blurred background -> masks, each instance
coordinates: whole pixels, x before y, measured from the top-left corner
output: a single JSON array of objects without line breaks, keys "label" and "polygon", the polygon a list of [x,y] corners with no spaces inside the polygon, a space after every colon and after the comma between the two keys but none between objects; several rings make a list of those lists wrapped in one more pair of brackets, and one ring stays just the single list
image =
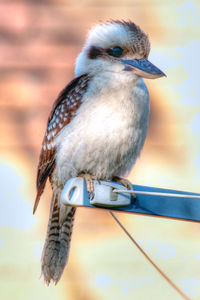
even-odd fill
[{"label": "blurred background", "polygon": [[[166,283],[131,243],[107,212],[98,210],[79,209],[76,218],[71,247],[69,262],[58,285],[46,287],[40,276],[40,259],[48,221],[51,190],[48,186],[35,216],[31,215],[35,196],[35,179],[39,153],[49,111],[58,93],[74,77],[74,62],[83,45],[88,29],[97,22],[112,19],[130,19],[140,26],[149,35],[152,45],[150,60],[166,73],[167,77],[155,81],[145,80],[151,95],[151,115],[148,136],[142,153],[129,177],[133,183],[194,192],[200,192],[200,94],[199,90],[200,16],[200,2],[196,0],[167,0],[87,0],[83,1],[57,0],[0,0],[0,196],[0,299],[30,300],[34,299],[63,300],[93,300],[124,299],[157,300],[164,299],[181,300],[180,296]],[[200,224],[196,223],[132,215],[118,214],[119,218],[147,252],[174,281],[186,293],[193,299],[200,299]]]}]

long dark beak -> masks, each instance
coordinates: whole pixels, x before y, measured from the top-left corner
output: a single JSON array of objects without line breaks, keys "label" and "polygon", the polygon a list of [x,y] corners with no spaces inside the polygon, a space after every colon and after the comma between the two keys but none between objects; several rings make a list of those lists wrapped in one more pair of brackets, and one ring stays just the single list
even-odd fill
[{"label": "long dark beak", "polygon": [[133,72],[137,75],[146,78],[153,79],[161,77],[166,76],[164,72],[163,72],[149,61],[147,59],[143,58],[144,59],[126,60],[122,59],[118,59],[118,61],[119,61],[125,65],[125,69],[124,70]]}]

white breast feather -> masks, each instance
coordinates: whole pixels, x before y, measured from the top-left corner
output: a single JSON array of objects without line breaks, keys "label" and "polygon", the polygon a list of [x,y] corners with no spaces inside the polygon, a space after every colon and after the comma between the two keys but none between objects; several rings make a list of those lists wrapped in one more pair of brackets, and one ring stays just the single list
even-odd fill
[{"label": "white breast feather", "polygon": [[88,90],[83,99],[83,103],[79,109],[76,116],[70,124],[63,128],[56,139],[57,151],[56,155],[57,167],[56,171],[59,179],[64,184],[71,177],[76,177],[81,171],[86,171],[100,178],[108,179],[115,175],[123,175],[129,171],[137,158],[143,146],[146,135],[148,125],[149,107],[149,97],[147,89],[142,79],[134,83],[128,76],[122,78],[116,74],[116,79],[109,82],[105,75],[100,78],[96,77],[90,82]]}]

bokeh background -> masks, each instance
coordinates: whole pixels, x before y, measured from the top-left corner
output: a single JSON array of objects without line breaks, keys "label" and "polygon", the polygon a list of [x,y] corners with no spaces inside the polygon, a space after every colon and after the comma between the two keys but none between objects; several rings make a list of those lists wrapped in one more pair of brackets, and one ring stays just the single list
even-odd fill
[{"label": "bokeh background", "polygon": [[[199,59],[200,49],[200,2],[196,0],[148,0],[87,0],[83,1],[57,0],[0,0],[0,234],[0,296],[2,300],[12,299],[85,300],[132,299],[151,300],[170,299],[180,300],[181,298],[159,275],[131,243],[107,212],[87,209],[79,209],[76,217],[69,262],[61,280],[57,286],[51,285],[47,288],[40,276],[40,258],[46,232],[50,200],[50,188],[48,187],[43,197],[36,215],[31,215],[35,194],[35,181],[38,158],[47,118],[51,106],[59,91],[73,78],[75,58],[81,49],[88,29],[99,21],[111,19],[131,19],[149,34],[152,46],[150,60],[166,73],[168,77],[153,81],[145,80],[151,95],[151,117],[147,140],[141,155],[130,175],[129,179],[134,183],[196,192],[200,192],[200,87],[199,75],[200,65]],[[119,214],[118,217],[149,254],[174,281],[186,293],[193,299],[200,299],[200,224],[196,223],[131,215]]]}]

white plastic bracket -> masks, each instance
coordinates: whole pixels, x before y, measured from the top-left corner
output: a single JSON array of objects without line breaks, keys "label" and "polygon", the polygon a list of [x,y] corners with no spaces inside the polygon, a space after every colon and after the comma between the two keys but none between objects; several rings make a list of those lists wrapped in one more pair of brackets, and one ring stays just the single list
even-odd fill
[{"label": "white plastic bracket", "polygon": [[138,214],[163,217],[200,222],[200,194],[182,191],[137,185],[133,185],[134,192],[136,195],[135,203],[131,201],[131,191],[127,189],[119,183],[107,181],[94,181],[94,198],[90,200],[86,187],[85,179],[77,177],[67,181],[61,194],[61,202],[65,205],[91,207],[102,208]]},{"label": "white plastic bracket", "polygon": [[124,191],[128,190],[124,186],[119,183],[112,182],[108,181],[93,181],[94,185],[94,196],[92,200],[88,199],[88,194],[86,188],[86,184],[84,179],[80,177],[70,178],[65,185],[61,195],[61,202],[66,205],[75,206],[84,206],[85,202],[90,200],[90,204],[95,206],[110,207],[118,207],[127,206],[131,204],[131,194],[124,194],[123,192],[117,193],[112,191],[118,189]]}]

